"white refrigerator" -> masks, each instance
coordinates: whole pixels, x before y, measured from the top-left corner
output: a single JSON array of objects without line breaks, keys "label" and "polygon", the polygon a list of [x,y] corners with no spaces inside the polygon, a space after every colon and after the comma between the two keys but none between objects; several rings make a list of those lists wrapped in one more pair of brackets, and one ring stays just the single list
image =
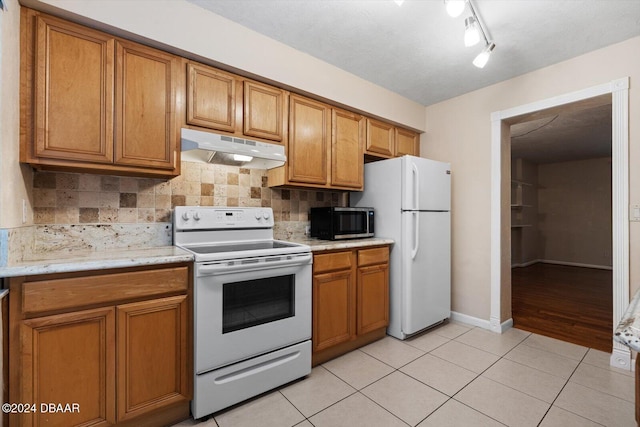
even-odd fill
[{"label": "white refrigerator", "polygon": [[350,205],[357,207],[374,207],[375,236],[389,238],[395,241],[390,254],[390,317],[387,333],[401,340],[450,317],[451,303],[451,246],[450,205],[451,179],[450,164],[412,156],[377,161],[365,164],[364,191],[350,193]]}]

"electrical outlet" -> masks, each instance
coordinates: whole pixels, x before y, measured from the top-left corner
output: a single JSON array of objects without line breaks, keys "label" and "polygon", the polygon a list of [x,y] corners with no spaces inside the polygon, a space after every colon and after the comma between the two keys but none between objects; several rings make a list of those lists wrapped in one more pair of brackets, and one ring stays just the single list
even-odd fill
[{"label": "electrical outlet", "polygon": [[25,199],[22,199],[22,222],[24,225],[27,221],[27,203]]}]

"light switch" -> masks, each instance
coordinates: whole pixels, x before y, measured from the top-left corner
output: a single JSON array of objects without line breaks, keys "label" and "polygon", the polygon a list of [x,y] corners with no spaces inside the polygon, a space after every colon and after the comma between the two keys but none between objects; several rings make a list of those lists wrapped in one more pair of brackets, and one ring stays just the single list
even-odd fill
[{"label": "light switch", "polygon": [[630,206],[630,221],[640,221],[640,205],[636,204]]}]

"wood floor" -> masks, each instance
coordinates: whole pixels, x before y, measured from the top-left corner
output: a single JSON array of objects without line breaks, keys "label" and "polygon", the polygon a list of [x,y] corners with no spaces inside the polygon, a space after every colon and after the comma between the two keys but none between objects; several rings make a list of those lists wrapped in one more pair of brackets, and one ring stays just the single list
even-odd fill
[{"label": "wood floor", "polygon": [[530,266],[512,269],[512,314],[515,327],[532,332],[608,352],[612,352],[612,270],[605,270],[538,263]]}]

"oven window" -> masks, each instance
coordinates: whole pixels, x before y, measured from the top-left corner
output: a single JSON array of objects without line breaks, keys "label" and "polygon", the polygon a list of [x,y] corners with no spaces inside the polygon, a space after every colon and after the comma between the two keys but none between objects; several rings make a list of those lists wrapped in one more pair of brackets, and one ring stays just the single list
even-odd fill
[{"label": "oven window", "polygon": [[343,211],[337,213],[337,230],[333,230],[338,234],[359,234],[367,232],[367,217],[365,212],[341,212]]},{"label": "oven window", "polygon": [[295,312],[295,274],[223,284],[223,334],[294,316]]}]

